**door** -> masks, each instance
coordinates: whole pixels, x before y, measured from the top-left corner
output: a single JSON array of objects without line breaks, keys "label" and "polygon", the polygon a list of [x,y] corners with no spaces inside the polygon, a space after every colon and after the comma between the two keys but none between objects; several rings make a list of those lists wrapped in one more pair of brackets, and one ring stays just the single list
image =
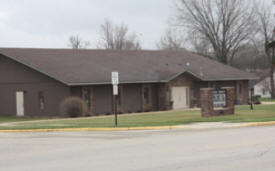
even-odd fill
[{"label": "door", "polygon": [[17,116],[24,116],[24,93],[23,91],[19,91],[17,92],[16,93],[16,108]]},{"label": "door", "polygon": [[188,87],[172,87],[172,97],[173,105],[173,109],[180,109],[189,108],[189,91]]}]

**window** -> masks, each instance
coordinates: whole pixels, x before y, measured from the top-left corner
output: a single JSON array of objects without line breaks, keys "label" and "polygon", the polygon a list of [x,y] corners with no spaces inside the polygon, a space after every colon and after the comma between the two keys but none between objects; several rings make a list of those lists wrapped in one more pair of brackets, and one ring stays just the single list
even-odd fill
[{"label": "window", "polygon": [[144,90],[143,95],[144,93],[144,104],[150,104],[150,96],[149,92],[150,94],[150,89],[147,87],[145,87]]},{"label": "window", "polygon": [[40,110],[44,110],[45,108],[45,101],[43,92],[42,91],[38,93],[39,105]]},{"label": "window", "polygon": [[87,88],[83,88],[83,98],[85,102],[89,109],[91,107],[90,94],[90,89]]}]

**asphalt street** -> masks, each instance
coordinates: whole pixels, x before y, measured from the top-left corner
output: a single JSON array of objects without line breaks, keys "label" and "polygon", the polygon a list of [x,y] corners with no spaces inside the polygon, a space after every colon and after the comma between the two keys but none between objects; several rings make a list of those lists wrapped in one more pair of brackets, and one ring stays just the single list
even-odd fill
[{"label": "asphalt street", "polygon": [[275,171],[275,126],[267,126],[266,127],[202,130],[135,131],[107,132],[61,132],[39,133],[0,133],[0,171],[83,171],[87,170],[92,171],[168,171],[181,170],[187,171],[191,170],[206,171],[247,171]]}]

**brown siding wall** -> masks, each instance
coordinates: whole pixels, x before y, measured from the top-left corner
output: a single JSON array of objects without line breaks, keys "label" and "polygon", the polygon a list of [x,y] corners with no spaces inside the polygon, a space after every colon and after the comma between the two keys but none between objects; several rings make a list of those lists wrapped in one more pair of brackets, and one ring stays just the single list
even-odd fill
[{"label": "brown siding wall", "polygon": [[152,109],[153,111],[157,111],[159,109],[158,94],[158,84],[152,84]]},{"label": "brown siding wall", "polygon": [[130,84],[126,85],[123,85],[123,95],[124,107],[124,111],[125,113],[140,112],[142,111],[141,96],[141,84]]},{"label": "brown siding wall", "polygon": [[71,87],[71,96],[82,97],[82,87],[80,86],[74,86],[76,87]]},{"label": "brown siding wall", "polygon": [[[122,84],[119,85],[121,92],[121,101],[122,103],[120,107],[118,105],[118,113],[131,113],[151,111],[156,111],[159,109],[158,88],[158,84]],[[87,86],[86,88],[90,89],[91,95],[91,104],[92,108],[91,109],[90,114],[94,114],[98,115],[105,114],[113,114],[113,106],[112,85],[99,85],[97,86]],[[144,87],[148,87],[151,89],[150,94],[151,103],[149,105],[143,103],[143,96],[142,92]],[[71,87],[71,95],[74,96],[82,97],[82,86]]]},{"label": "brown siding wall", "polygon": [[[58,116],[59,112],[59,105],[61,101],[70,95],[70,89],[65,85],[51,78],[46,76],[23,65],[7,58],[0,55],[0,111],[0,115],[9,115],[16,116],[16,91],[24,91],[24,102],[25,116],[38,116],[43,117],[54,116]],[[41,90],[44,94],[45,104],[45,110],[40,110],[38,94]]]},{"label": "brown siding wall", "polygon": [[110,85],[102,85],[98,86],[95,86],[93,87],[94,93],[93,99],[94,98],[93,102],[94,110],[94,114],[98,115],[101,114],[111,114],[112,112],[112,86]]}]

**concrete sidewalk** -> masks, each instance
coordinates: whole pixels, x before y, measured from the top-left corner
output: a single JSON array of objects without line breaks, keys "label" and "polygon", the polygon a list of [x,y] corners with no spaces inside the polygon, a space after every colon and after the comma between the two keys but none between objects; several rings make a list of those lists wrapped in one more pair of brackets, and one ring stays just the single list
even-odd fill
[{"label": "concrete sidewalk", "polygon": [[275,102],[261,102],[262,105],[274,105],[275,103]]},{"label": "concrete sidewalk", "polygon": [[18,133],[39,132],[72,132],[93,131],[124,131],[145,130],[184,130],[182,129],[189,130],[198,130],[217,129],[236,128],[251,127],[260,126],[264,126],[275,125],[275,121],[272,121],[268,122],[258,122],[242,123],[238,123],[218,122],[210,122],[196,123],[184,125],[170,126],[166,126],[146,127],[131,127],[111,128],[68,128],[48,129],[32,129],[12,130],[0,130],[0,133]]}]

